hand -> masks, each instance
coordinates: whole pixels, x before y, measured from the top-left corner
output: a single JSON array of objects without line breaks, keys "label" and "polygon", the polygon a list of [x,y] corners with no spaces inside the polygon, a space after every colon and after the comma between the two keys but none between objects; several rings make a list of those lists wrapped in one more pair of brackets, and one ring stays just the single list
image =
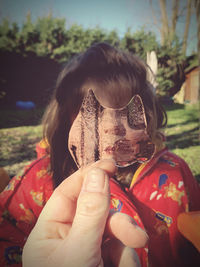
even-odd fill
[{"label": "hand", "polygon": [[[43,209],[34,228],[31,233],[24,247],[23,254],[23,267],[30,267],[34,266],[41,267],[65,266],[70,267],[90,267],[103,266],[102,254],[101,249],[102,243],[102,239],[109,211],[109,179],[116,171],[114,162],[109,160],[102,160],[76,172],[62,182],[55,190]],[[140,228],[136,227],[128,215],[116,214],[108,220],[107,227],[113,236],[120,240],[115,242],[111,241],[111,248],[115,247],[115,252],[119,251],[117,259],[112,260],[113,254],[110,260],[117,266],[125,266],[125,262],[124,258],[127,258],[127,266],[139,266],[137,256],[133,250],[123,245],[120,241],[131,247],[139,247],[145,245],[147,240],[147,236]],[[119,230],[119,226],[124,228]],[[112,252],[112,249],[107,250]]]}]

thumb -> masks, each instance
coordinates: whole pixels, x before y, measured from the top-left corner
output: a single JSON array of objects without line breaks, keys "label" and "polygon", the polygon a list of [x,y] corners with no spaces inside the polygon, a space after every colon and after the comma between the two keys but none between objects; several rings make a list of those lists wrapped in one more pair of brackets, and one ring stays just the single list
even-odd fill
[{"label": "thumb", "polygon": [[76,212],[70,233],[71,236],[76,235],[79,241],[83,238],[83,242],[88,241],[87,243],[94,247],[98,246],[99,248],[101,245],[101,241],[109,211],[110,194],[109,193],[109,178],[106,172],[99,168],[93,168],[85,175],[82,187],[77,203],[77,207]]}]

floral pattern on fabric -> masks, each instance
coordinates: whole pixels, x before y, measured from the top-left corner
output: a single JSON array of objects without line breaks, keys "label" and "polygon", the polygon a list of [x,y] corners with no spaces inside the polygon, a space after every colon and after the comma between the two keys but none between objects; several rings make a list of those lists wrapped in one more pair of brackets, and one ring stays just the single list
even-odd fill
[{"label": "floral pattern on fabric", "polygon": [[19,207],[24,211],[24,215],[21,215],[19,218],[20,221],[23,221],[29,224],[32,224],[34,222],[35,218],[35,217],[32,211],[30,210],[32,209],[25,209],[23,204],[21,203],[20,202]]},{"label": "floral pattern on fabric", "polygon": [[111,204],[113,208],[114,211],[116,211],[120,212],[122,208],[123,204],[119,199],[113,198],[111,200]]},{"label": "floral pattern on fabric", "polygon": [[159,184],[158,185],[160,189],[166,182],[168,178],[169,177],[165,174],[161,174],[159,178]]},{"label": "floral pattern on fabric", "polygon": [[176,163],[172,160],[174,159],[170,157],[165,155],[166,156],[164,156],[158,160],[161,162],[164,162],[168,164],[173,167],[177,166],[176,165]]},{"label": "floral pattern on fabric", "polygon": [[36,174],[37,179],[39,179],[43,177],[44,177],[44,176],[47,171],[46,169],[41,169],[43,170],[38,171]]},{"label": "floral pattern on fabric", "polygon": [[182,203],[181,198],[182,200],[182,198],[185,194],[185,192],[183,191],[178,190],[176,186],[176,184],[170,183],[169,186],[165,187],[165,193],[164,197],[166,198],[170,198],[175,201],[178,202],[179,205],[183,204]]},{"label": "floral pattern on fabric", "polygon": [[166,222],[167,226],[169,227],[172,223],[173,222],[172,218],[168,216],[163,214],[164,213],[158,212],[156,212],[156,217],[162,221]]},{"label": "floral pattern on fabric", "polygon": [[[177,229],[177,215],[186,210],[200,210],[200,187],[196,180],[194,179],[190,170],[185,162],[177,156],[165,150],[161,151],[149,162],[142,169],[137,178],[133,177],[136,181],[129,190],[129,197],[134,204],[138,212],[146,230],[149,236],[149,264],[152,266],[168,266],[172,267],[179,266],[189,266],[197,262],[200,264],[200,256],[193,247],[189,243],[185,241],[183,237]],[[188,251],[185,253],[180,254],[180,251]],[[189,263],[187,257],[191,259]]]},{"label": "floral pattern on fabric", "polygon": [[10,222],[12,225],[16,226],[17,222],[15,218],[13,218],[11,214],[10,214],[8,210],[4,210],[4,212],[2,214],[0,223],[5,220]]},{"label": "floral pattern on fabric", "polygon": [[4,191],[14,191],[15,186],[17,178],[18,177],[14,178],[13,178],[5,188]]},{"label": "floral pattern on fabric", "polygon": [[5,257],[8,265],[15,264],[17,264],[21,262],[22,254],[22,248],[18,246],[12,246],[7,248],[6,247],[5,253]]},{"label": "floral pattern on fabric", "polygon": [[43,196],[43,192],[36,192],[32,190],[30,191],[30,195],[31,195],[34,202],[38,205],[42,207],[44,206],[43,203],[44,201]]},{"label": "floral pattern on fabric", "polygon": [[38,145],[37,148],[38,155],[43,155],[24,168],[23,173],[20,170],[20,174],[12,178],[10,182],[0,195],[0,267],[9,266],[18,267],[22,265],[21,260],[21,253],[25,242],[29,234],[34,226],[43,207],[53,192],[53,188],[52,179],[50,173],[50,162],[48,154],[40,153]]}]

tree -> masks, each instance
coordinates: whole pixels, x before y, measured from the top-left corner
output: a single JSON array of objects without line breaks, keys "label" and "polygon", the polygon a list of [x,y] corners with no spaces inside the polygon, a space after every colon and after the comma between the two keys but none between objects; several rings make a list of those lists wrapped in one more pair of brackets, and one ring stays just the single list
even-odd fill
[{"label": "tree", "polygon": [[185,29],[183,39],[182,51],[185,56],[186,54],[187,42],[189,29],[191,14],[192,0],[188,0],[187,3],[187,12],[185,25]]},{"label": "tree", "polygon": [[143,28],[133,33],[132,33],[130,28],[129,27],[121,41],[121,46],[122,48],[127,50],[132,53],[136,54],[142,58],[143,60],[147,60],[146,59],[147,52],[154,50],[157,51],[158,47],[158,41],[157,43],[155,34],[149,31],[145,31],[145,29]]},{"label": "tree", "polygon": [[40,32],[37,31],[34,24],[31,19],[31,14],[32,13],[28,12],[26,19],[23,23],[21,30],[18,35],[17,42],[17,50],[21,53],[25,55],[26,53],[31,51],[34,52],[35,52],[36,48],[36,44],[39,42],[39,38]]},{"label": "tree", "polygon": [[5,18],[0,26],[0,50],[3,51],[11,51],[15,49],[17,45],[17,38],[19,30],[19,28],[17,24],[15,23],[10,24],[9,20],[6,18]]},{"label": "tree", "polygon": [[177,40],[176,44],[174,41],[173,47],[164,46],[160,46],[157,53],[158,59],[158,68],[157,79],[156,79],[158,84],[157,88],[157,92],[158,96],[162,98],[169,97],[173,97],[180,89],[182,85],[185,80],[185,75],[184,71],[185,63],[185,58],[182,53],[181,50],[181,45],[179,41]]},{"label": "tree", "polygon": [[[158,89],[158,93],[161,95],[166,95],[171,97],[180,90],[182,85],[185,80],[185,75],[184,70],[187,65],[186,50],[187,52],[187,42],[188,36],[191,17],[192,7],[192,3],[196,0],[187,0],[187,6],[183,6],[183,3],[178,0],[173,0],[172,3],[171,10],[169,10],[169,3],[165,0],[158,0],[159,2],[161,17],[161,25],[160,29],[161,39],[161,43],[160,50],[158,56],[158,60],[159,64],[157,80],[159,84]],[[177,25],[179,18],[183,18],[183,13],[185,18],[184,23],[185,23],[183,36],[177,33]],[[168,81],[164,81],[165,78]],[[149,2],[152,4],[152,1]],[[195,1],[199,2],[198,0]]]},{"label": "tree", "polygon": [[[197,45],[198,61],[198,66],[200,66],[200,2],[199,0],[195,0],[194,4],[196,11],[197,28]],[[198,80],[199,84],[198,82],[199,86],[199,101],[200,99],[200,69],[198,73],[199,77],[199,82]],[[199,132],[199,141],[200,139],[200,130]],[[199,126],[200,128],[200,124],[199,122]],[[199,103],[200,105],[200,100]],[[200,120],[199,121],[200,123]]]},{"label": "tree", "polygon": [[196,12],[197,28],[197,49],[198,57],[199,67],[200,65],[200,1],[198,0],[194,0],[194,5]]},{"label": "tree", "polygon": [[35,28],[36,32],[39,32],[39,41],[37,44],[36,49],[36,53],[41,56],[51,56],[53,52],[53,50],[59,47],[64,43],[65,43],[66,35],[65,23],[65,19],[59,18],[54,18],[51,13],[48,16],[40,18],[38,18],[35,24]]},{"label": "tree", "polygon": [[[182,15],[182,13],[180,9],[180,1],[178,0],[173,0],[172,3],[171,18],[169,18],[167,10],[166,1],[167,0],[159,0],[161,15],[161,26],[160,30],[161,36],[161,45],[164,46],[172,47],[173,45],[174,39],[178,38],[177,37],[176,29],[177,23],[179,19]],[[184,55],[186,55],[187,43],[189,29],[191,16],[191,12],[192,2],[194,0],[187,0],[187,6],[182,9],[186,10],[185,19],[185,27],[184,32],[182,38],[179,34],[179,38],[182,43],[182,51]]]},{"label": "tree", "polygon": [[161,45],[163,45],[163,46],[167,44],[169,44],[169,34],[170,30],[168,22],[168,17],[166,9],[166,1],[164,0],[160,0],[161,19]]}]

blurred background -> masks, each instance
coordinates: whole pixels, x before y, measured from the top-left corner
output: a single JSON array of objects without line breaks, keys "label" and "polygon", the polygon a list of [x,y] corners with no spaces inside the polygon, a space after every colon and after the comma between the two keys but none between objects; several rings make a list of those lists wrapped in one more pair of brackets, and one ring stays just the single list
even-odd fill
[{"label": "blurred background", "polygon": [[149,74],[149,78],[155,87],[155,92],[167,110],[169,120],[165,132],[167,136],[167,145],[174,152],[184,158],[189,165],[196,179],[200,182],[200,111],[199,107],[200,83],[200,63],[200,0],[194,0],[100,0],[71,0],[0,0],[0,164],[8,173],[11,178],[36,156],[35,145],[42,137],[41,117],[48,103],[58,75],[63,66],[71,57],[84,50],[92,44],[97,42],[104,41],[138,55],[150,65],[156,78]]}]

